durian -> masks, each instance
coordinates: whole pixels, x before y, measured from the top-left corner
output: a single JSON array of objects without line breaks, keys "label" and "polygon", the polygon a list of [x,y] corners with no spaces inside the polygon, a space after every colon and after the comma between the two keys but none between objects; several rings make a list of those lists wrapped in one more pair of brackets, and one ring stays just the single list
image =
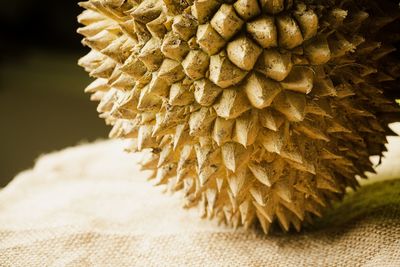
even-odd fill
[{"label": "durian", "polygon": [[394,43],[400,41],[399,10],[396,1],[384,0],[166,0],[90,0],[79,4],[86,10],[77,18],[83,26],[77,31],[84,36],[83,43],[92,50],[78,62],[95,80],[85,91],[92,94],[92,100],[99,101],[98,111],[108,124],[113,125],[110,137],[132,139],[129,151],[147,151],[142,167],[152,171],[155,184],[164,184],[172,191],[182,190],[185,197],[184,207],[198,206],[203,217],[214,218],[234,227],[243,226],[247,228],[259,223],[266,233],[274,222],[287,231],[292,227],[299,231],[304,222],[309,222],[333,201],[340,200],[348,188],[358,188],[358,177],[366,177],[365,172],[374,172],[369,156],[381,156],[385,150],[386,136],[394,134],[387,125],[400,119],[400,111],[394,99],[399,95],[400,64]]}]

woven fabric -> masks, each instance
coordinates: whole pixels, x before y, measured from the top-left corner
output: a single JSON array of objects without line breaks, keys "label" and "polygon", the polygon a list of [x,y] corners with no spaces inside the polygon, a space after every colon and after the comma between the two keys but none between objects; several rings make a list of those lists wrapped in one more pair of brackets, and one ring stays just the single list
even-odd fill
[{"label": "woven fabric", "polygon": [[127,154],[123,152],[124,143],[120,141],[105,141],[71,148],[41,157],[34,168],[18,175],[11,184],[0,192],[0,266],[182,266],[400,266],[400,178],[400,169],[397,165],[400,154],[400,139],[392,137],[390,141],[387,159],[377,168],[378,174],[371,176],[374,183],[363,186],[358,192],[350,194],[342,203],[338,204],[313,226],[309,226],[300,233],[283,234],[276,231],[267,237],[256,230],[246,231],[239,229],[235,231],[214,222],[200,219],[196,210],[183,210],[179,194],[171,195],[162,193],[162,188],[156,188],[146,181],[146,173],[140,172],[136,163],[139,155]]}]

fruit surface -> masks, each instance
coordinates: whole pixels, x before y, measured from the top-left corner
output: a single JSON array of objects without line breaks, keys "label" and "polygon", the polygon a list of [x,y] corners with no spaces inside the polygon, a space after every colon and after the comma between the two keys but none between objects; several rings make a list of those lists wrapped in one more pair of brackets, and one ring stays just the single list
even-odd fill
[{"label": "fruit surface", "polygon": [[291,227],[300,230],[303,221],[311,221],[313,216],[320,216],[323,208],[344,195],[347,187],[356,188],[358,184],[356,176],[365,177],[365,172],[373,170],[369,157],[373,155],[381,156],[385,150],[386,136],[393,134],[387,124],[399,120],[399,109],[394,100],[399,91],[400,68],[395,43],[399,41],[399,11],[395,1],[311,0],[307,1],[285,0],[246,0],[228,1],[206,0],[91,0],[79,4],[86,9],[79,17],[79,22],[84,25],[77,31],[84,36],[83,43],[93,50],[78,62],[96,79],[85,91],[92,93],[92,99],[100,101],[98,111],[113,128],[109,136],[132,139],[131,151],[147,151],[147,157],[142,168],[154,171],[155,184],[165,184],[173,191],[183,190],[186,207],[198,206],[204,217],[215,218],[236,227],[242,225],[249,227],[258,222],[266,233],[276,221],[286,231]]}]

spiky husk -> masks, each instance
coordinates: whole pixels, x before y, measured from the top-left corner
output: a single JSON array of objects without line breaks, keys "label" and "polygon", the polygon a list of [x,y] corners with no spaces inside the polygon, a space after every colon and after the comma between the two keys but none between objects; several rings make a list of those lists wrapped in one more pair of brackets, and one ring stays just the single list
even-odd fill
[{"label": "spiky husk", "polygon": [[400,70],[394,45],[399,39],[399,14],[395,1],[325,0],[246,0],[228,1],[206,0],[91,0],[79,4],[86,9],[78,18],[84,26],[77,31],[85,36],[83,43],[93,50],[78,62],[96,79],[85,91],[93,94],[91,99],[99,101],[98,111],[113,128],[109,136],[132,139],[131,151],[148,151],[148,157],[143,163],[143,168],[154,172],[155,184],[167,184],[172,191],[183,190],[186,207],[199,206],[204,217],[215,218],[236,227],[240,225],[247,227],[258,221],[266,233],[275,220],[287,231],[292,225],[299,231],[303,221],[311,221],[313,216],[320,216],[323,208],[344,195],[347,187],[355,188],[359,185],[356,176],[365,177],[365,171],[374,171],[369,156],[380,155],[385,151],[386,136],[393,134],[387,124],[399,119],[399,110],[394,101]]}]

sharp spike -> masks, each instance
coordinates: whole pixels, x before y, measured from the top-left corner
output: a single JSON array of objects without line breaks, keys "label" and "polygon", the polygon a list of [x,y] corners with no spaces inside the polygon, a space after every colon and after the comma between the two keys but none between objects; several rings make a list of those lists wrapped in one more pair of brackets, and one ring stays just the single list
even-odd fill
[{"label": "sharp spike", "polygon": [[279,83],[267,78],[263,75],[258,73],[253,73],[247,80],[245,87],[245,91],[248,98],[251,104],[258,109],[262,109],[270,106],[274,100],[277,95],[281,92],[282,88]]},{"label": "sharp spike", "polygon": [[231,143],[225,143],[221,148],[222,159],[224,164],[227,169],[235,173],[237,169],[238,169],[245,163],[249,160],[250,155],[250,151],[241,145],[233,142],[229,142]]},{"label": "sharp spike", "polygon": [[251,112],[247,112],[243,114],[239,117],[236,120],[234,131],[233,140],[241,144],[245,147],[247,147],[251,145],[255,142],[258,135],[258,132],[260,128],[258,122],[258,114],[255,110]]},{"label": "sharp spike", "polygon": [[232,141],[231,137],[235,121],[233,120],[227,120],[223,118],[218,117],[216,118],[212,134],[214,141],[220,146],[221,146],[226,142]]},{"label": "sharp spike", "polygon": [[213,106],[218,116],[227,119],[232,119],[236,118],[251,108],[251,106],[245,94],[242,90],[238,89],[224,89],[218,102]]}]

